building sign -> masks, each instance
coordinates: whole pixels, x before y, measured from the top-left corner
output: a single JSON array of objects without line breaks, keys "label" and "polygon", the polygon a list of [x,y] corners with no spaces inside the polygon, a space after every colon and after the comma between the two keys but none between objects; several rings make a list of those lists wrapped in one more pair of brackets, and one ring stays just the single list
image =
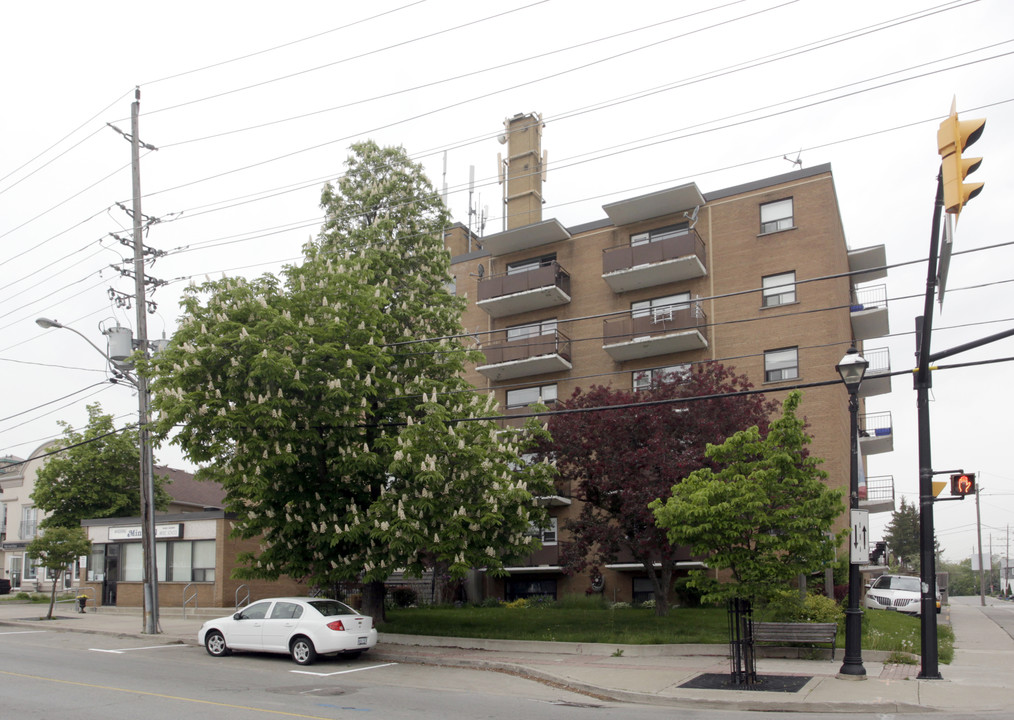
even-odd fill
[{"label": "building sign", "polygon": [[[142,537],[142,526],[120,526],[108,528],[108,540],[112,541],[123,540],[140,540]],[[155,535],[156,539],[162,539],[181,538],[183,535],[183,523],[174,523],[172,524],[159,524],[155,526]]]}]

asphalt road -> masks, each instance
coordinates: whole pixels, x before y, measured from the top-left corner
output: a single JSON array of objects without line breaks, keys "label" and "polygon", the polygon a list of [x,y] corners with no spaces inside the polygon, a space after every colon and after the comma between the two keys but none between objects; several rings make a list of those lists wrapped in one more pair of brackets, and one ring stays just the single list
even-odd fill
[{"label": "asphalt road", "polygon": [[[166,645],[135,638],[79,633],[0,628],[0,717],[28,719],[73,718],[77,720],[158,720],[282,718],[359,719],[371,716],[385,720],[434,719],[548,720],[614,718],[622,711],[624,720],[742,720],[757,717],[756,713],[634,705],[609,702],[503,673],[385,662],[368,654],[356,659],[327,658],[309,667],[296,666],[287,656],[238,654],[225,658],[212,658],[196,646]],[[827,720],[827,715],[793,713],[793,720]],[[864,714],[851,717],[883,720],[889,716]],[[948,714],[934,714],[943,720]]]}]

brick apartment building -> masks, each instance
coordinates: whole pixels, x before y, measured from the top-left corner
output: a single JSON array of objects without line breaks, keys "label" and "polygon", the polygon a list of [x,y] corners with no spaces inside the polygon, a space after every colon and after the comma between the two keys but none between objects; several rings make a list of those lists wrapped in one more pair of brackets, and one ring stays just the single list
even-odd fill
[{"label": "brick apartment building", "polygon": [[[542,120],[528,113],[505,120],[504,196],[507,230],[480,238],[459,225],[446,234],[457,294],[469,298],[462,325],[479,340],[486,360],[470,370],[470,382],[495,394],[506,415],[522,413],[539,398],[549,405],[592,383],[634,390],[652,381],[653,374],[692,363],[718,361],[745,375],[776,402],[795,384],[838,379],[835,366],[853,343],[871,364],[861,390],[862,398],[890,392],[888,349],[876,347],[875,339],[888,334],[886,278],[884,246],[848,249],[829,164],[703,193],[694,182],[603,205],[604,216],[570,228],[542,216]],[[566,519],[576,512],[579,500],[561,483],[555,496],[544,499],[554,519],[542,533],[543,547],[503,580],[485,578],[483,593],[508,599],[531,595],[585,593],[590,577],[565,575],[560,565],[561,546],[568,542]],[[801,409],[814,439],[810,452],[823,458],[831,487],[848,489],[849,425],[847,394],[841,383],[805,390]],[[651,596],[645,570],[631,558],[619,558],[603,572],[608,598],[634,602]],[[890,414],[866,414],[863,400],[860,447],[863,456],[892,450]],[[894,510],[893,478],[862,478],[861,503],[873,512]],[[677,570],[701,567],[701,559],[687,557]]]}]

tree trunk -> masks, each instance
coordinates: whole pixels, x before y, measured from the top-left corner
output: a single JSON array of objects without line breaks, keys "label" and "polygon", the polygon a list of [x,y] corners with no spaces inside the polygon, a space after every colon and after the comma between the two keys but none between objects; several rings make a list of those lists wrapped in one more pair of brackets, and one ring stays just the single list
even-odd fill
[{"label": "tree trunk", "polygon": [[661,570],[656,574],[653,564],[648,563],[649,576],[653,584],[655,603],[655,613],[656,617],[667,617],[669,608],[668,601],[668,591],[671,584],[672,572],[671,565],[663,561]]},{"label": "tree trunk", "polygon": [[384,602],[386,591],[383,581],[373,581],[362,584],[362,613],[372,617],[375,625],[380,625],[386,621]]},{"label": "tree trunk", "polygon": [[53,618],[53,612],[55,604],[55,597],[57,589],[58,584],[62,574],[62,572],[58,571],[54,580],[51,593],[51,600],[48,614],[47,619],[52,620]]}]

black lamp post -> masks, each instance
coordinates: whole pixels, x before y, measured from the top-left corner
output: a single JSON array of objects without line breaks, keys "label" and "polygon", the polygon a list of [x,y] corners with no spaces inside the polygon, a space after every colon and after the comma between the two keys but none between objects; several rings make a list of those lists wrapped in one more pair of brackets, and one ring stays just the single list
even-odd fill
[{"label": "black lamp post", "polygon": [[[850,431],[850,469],[849,473],[850,521],[851,526],[853,513],[859,506],[858,410],[859,406],[858,395],[861,383],[869,364],[853,346],[847,352],[836,368],[849,393]],[[849,574],[848,606],[845,612],[845,655],[840,674],[851,676],[865,676],[866,672],[862,662],[861,649],[861,633],[862,611],[859,606],[860,602],[861,576],[858,565],[850,559]]]}]

